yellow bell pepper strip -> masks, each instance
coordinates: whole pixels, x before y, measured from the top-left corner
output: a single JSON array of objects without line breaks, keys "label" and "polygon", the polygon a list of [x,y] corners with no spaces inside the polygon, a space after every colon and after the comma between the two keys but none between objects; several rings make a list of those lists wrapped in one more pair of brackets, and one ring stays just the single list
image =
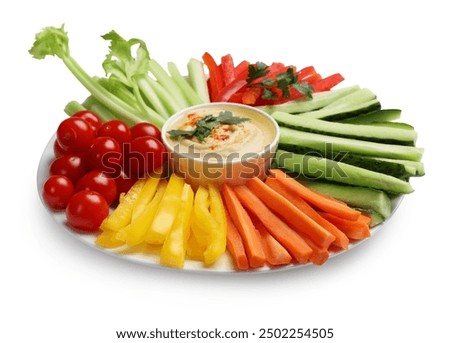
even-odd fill
[{"label": "yellow bell pepper strip", "polygon": [[113,231],[108,230],[101,232],[97,237],[95,244],[100,247],[107,249],[112,249],[117,248],[125,244],[124,243],[124,242],[116,237],[117,232]]},{"label": "yellow bell pepper strip", "polygon": [[194,195],[191,185],[185,184],[182,193],[180,207],[174,223],[162,247],[160,255],[160,264],[177,268],[183,268],[186,254],[187,243],[190,233],[190,224],[193,207]]},{"label": "yellow bell pepper strip", "polygon": [[217,224],[209,227],[209,240],[207,248],[204,253],[204,260],[207,265],[212,264],[225,252],[226,248],[227,221],[224,207],[218,186],[210,184],[208,187],[209,192],[210,206],[210,215],[216,220]]},{"label": "yellow bell pepper strip", "polygon": [[175,220],[179,209],[183,188],[185,183],[184,180],[179,177],[174,173],[173,173],[170,178],[164,194],[158,207],[153,221],[146,235],[145,242],[152,244],[163,244]]},{"label": "yellow bell pepper strip", "polygon": [[145,210],[147,206],[153,198],[155,194],[160,180],[159,175],[154,177],[149,177],[146,181],[141,193],[140,194],[133,209],[132,215],[131,222],[135,221]]},{"label": "yellow bell pepper strip", "polygon": [[131,222],[132,212],[135,204],[145,184],[145,180],[138,180],[130,189],[125,196],[121,196],[119,204],[115,210],[103,221],[100,228],[103,232],[108,230],[117,232]]},{"label": "yellow bell pepper strip", "polygon": [[[200,261],[204,261],[204,252],[206,248],[206,245],[201,245],[197,240],[194,234],[194,227],[192,223],[191,225],[191,233],[188,240],[186,253],[189,258],[193,260]],[[192,221],[194,220],[193,218]]]},{"label": "yellow bell pepper strip", "polygon": [[[118,232],[116,235],[117,239],[125,241],[128,246],[132,247],[144,242],[147,232],[155,216],[157,210],[165,191],[166,186],[166,182],[161,182],[157,189],[156,193],[153,198],[148,205],[144,208],[143,212],[140,216]],[[145,185],[144,188],[145,191]]]}]

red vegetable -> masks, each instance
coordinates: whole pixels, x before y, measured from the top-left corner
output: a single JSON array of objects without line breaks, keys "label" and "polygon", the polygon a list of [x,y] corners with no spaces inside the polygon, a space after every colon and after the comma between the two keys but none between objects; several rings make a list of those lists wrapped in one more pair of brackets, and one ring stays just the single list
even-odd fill
[{"label": "red vegetable", "polygon": [[61,122],[57,130],[57,140],[61,148],[71,153],[82,153],[89,147],[96,135],[95,130],[84,119],[73,117],[68,118]]},{"label": "red vegetable", "polygon": [[136,139],[136,138],[148,136],[153,137],[161,141],[161,133],[159,129],[154,125],[150,123],[145,122],[141,122],[141,123],[136,124],[130,128],[131,133],[132,135],[132,139]]},{"label": "red vegetable", "polygon": [[227,53],[227,55],[221,57],[221,69],[223,77],[223,81],[224,85],[225,86],[229,84],[234,81],[235,77],[235,69],[233,59],[231,55]]},{"label": "red vegetable", "polygon": [[209,86],[211,98],[214,100],[217,96],[219,92],[223,87],[223,81],[222,72],[212,56],[207,52],[205,52],[202,57],[204,62],[209,70]]},{"label": "red vegetable", "polygon": [[145,136],[133,140],[130,145],[125,147],[127,150],[124,151],[125,157],[124,163],[125,169],[125,173],[136,176],[147,176],[151,174],[155,171],[161,168],[166,157],[165,152],[166,151],[164,145],[157,139],[149,136]]},{"label": "red vegetable", "polygon": [[109,206],[117,199],[117,187],[115,181],[111,177],[99,170],[95,170],[86,174],[77,182],[76,187],[76,191],[86,190],[90,190],[95,191],[102,195],[105,199]]},{"label": "red vegetable", "polygon": [[82,156],[77,155],[69,154],[71,155],[66,155],[56,158],[50,165],[49,171],[51,175],[63,175],[68,177],[72,182],[76,183],[87,171],[87,167],[85,161],[80,157]]},{"label": "red vegetable", "polygon": [[108,137],[97,137],[92,143],[86,152],[86,161],[89,169],[94,170],[100,170],[115,176],[119,175],[122,163],[122,150],[120,146],[115,139]]},{"label": "red vegetable", "polygon": [[97,137],[107,137],[114,138],[121,147],[125,143],[130,142],[132,137],[131,131],[125,123],[119,120],[111,120],[101,125],[97,132]]},{"label": "red vegetable", "polygon": [[66,208],[67,204],[72,196],[74,192],[74,188],[73,184],[70,179],[65,176],[61,175],[53,175],[48,178],[44,184],[43,188],[42,193],[43,198],[46,204],[49,208],[54,210],[58,210]]},{"label": "red vegetable", "polygon": [[91,232],[96,232],[99,228],[101,223],[109,215],[109,207],[105,199],[98,193],[94,191],[84,190],[74,194],[68,203],[66,209],[66,214],[68,225],[79,231],[88,233]]},{"label": "red vegetable", "polygon": [[86,110],[75,113],[72,117],[75,117],[80,118],[84,120],[93,127],[94,130],[98,130],[98,129],[102,124],[100,117],[96,114],[90,111]]}]

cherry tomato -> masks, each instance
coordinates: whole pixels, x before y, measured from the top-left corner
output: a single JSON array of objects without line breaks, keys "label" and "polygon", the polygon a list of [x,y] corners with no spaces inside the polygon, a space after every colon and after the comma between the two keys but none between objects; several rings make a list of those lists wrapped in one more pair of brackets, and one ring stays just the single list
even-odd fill
[{"label": "cherry tomato", "polygon": [[75,117],[83,119],[91,125],[96,132],[101,125],[102,125],[102,121],[98,115],[90,111],[86,110],[75,113],[72,117]]},{"label": "cherry tomato", "polygon": [[150,174],[162,166],[166,158],[165,147],[158,139],[149,136],[136,138],[129,145],[125,145],[125,152],[124,150],[125,158],[125,172],[131,175],[140,176],[145,176]]},{"label": "cherry tomato", "polygon": [[90,190],[95,191],[102,195],[108,204],[109,205],[115,201],[117,197],[117,187],[115,182],[112,178],[101,171],[97,170],[94,170],[84,175],[77,183],[76,186],[76,191],[86,190]]},{"label": "cherry tomato", "polygon": [[116,140],[112,138],[108,137],[96,137],[93,141],[89,148],[87,149],[85,157],[89,169],[94,170],[99,170],[112,175],[119,175],[120,173],[122,161],[122,150]]},{"label": "cherry tomato", "polygon": [[121,173],[114,178],[117,188],[117,193],[118,197],[121,193],[127,193],[137,180],[138,179],[132,176],[128,176],[122,169]]},{"label": "cherry tomato", "polygon": [[150,123],[145,122],[141,122],[136,124],[130,128],[131,133],[132,137],[133,140],[140,137],[150,136],[155,138],[161,141],[161,133],[159,129],[154,125]]},{"label": "cherry tomato", "polygon": [[101,125],[96,134],[100,137],[109,137],[113,138],[121,145],[127,142],[130,142],[132,137],[131,132],[127,125],[123,122],[119,120],[111,120]]},{"label": "cherry tomato", "polygon": [[74,193],[74,188],[73,184],[69,178],[65,176],[61,175],[53,175],[48,178],[44,184],[42,193],[44,200],[48,207],[54,210],[58,210],[66,208],[67,204]]},{"label": "cherry tomato", "polygon": [[73,117],[63,120],[57,130],[57,140],[60,146],[65,150],[72,153],[79,153],[83,152],[90,146],[92,142],[95,137],[95,131],[84,119]]},{"label": "cherry tomato", "polygon": [[68,154],[67,150],[63,149],[59,144],[57,140],[55,139],[53,146],[53,151],[56,158],[60,157],[64,155]]},{"label": "cherry tomato", "polygon": [[102,221],[109,215],[109,207],[105,199],[97,192],[88,190],[84,190],[74,194],[69,201],[66,210],[67,223],[74,229],[84,232],[94,232],[98,230]]},{"label": "cherry tomato", "polygon": [[62,175],[66,176],[75,184],[87,171],[87,166],[85,162],[79,155],[70,154],[68,155],[64,155],[55,159],[50,165],[49,171],[51,175]]}]

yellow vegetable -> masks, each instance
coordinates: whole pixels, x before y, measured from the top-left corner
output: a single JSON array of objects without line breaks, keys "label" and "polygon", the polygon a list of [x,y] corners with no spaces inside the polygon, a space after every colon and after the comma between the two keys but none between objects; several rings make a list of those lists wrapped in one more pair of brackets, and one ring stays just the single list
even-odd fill
[{"label": "yellow vegetable", "polygon": [[210,231],[208,245],[204,253],[204,259],[206,264],[212,264],[225,252],[226,248],[226,242],[227,226],[225,210],[220,193],[219,187],[210,184],[208,187],[209,192],[210,206],[210,212],[212,217],[217,221],[217,225],[210,226],[209,229]]},{"label": "yellow vegetable", "polygon": [[206,248],[206,245],[202,245],[199,243],[194,235],[194,227],[191,223],[191,233],[188,239],[187,246],[186,255],[191,259],[199,261],[203,261],[204,259],[204,252]]},{"label": "yellow vegetable", "polygon": [[173,173],[170,178],[168,184],[158,207],[153,221],[150,226],[145,239],[146,242],[152,244],[163,244],[174,222],[177,215],[185,181]]},{"label": "yellow vegetable", "polygon": [[[140,216],[134,220],[124,228],[118,232],[116,237],[121,240],[126,242],[129,247],[134,246],[144,242],[147,232],[155,216],[156,211],[163,196],[166,186],[166,182],[162,182],[157,189],[156,194],[147,206],[143,210]],[[145,185],[144,190],[145,192]]]},{"label": "yellow vegetable", "polygon": [[146,181],[133,209],[132,214],[131,222],[137,219],[144,211],[146,207],[150,202],[153,198],[155,194],[160,180],[159,176],[154,177],[149,177]]},{"label": "yellow vegetable", "polygon": [[186,252],[187,242],[190,232],[190,225],[193,206],[194,194],[190,185],[184,184],[183,191],[181,197],[180,208],[172,227],[164,242],[160,255],[160,263],[167,266],[179,268],[183,268]]},{"label": "yellow vegetable", "polygon": [[107,230],[102,232],[98,235],[98,236],[95,242],[95,244],[103,248],[109,249],[113,249],[121,246],[125,243],[123,241],[118,239],[116,236],[117,233],[114,231]]},{"label": "yellow vegetable", "polygon": [[108,230],[117,232],[118,231],[130,223],[134,206],[145,184],[145,180],[138,180],[130,189],[125,196],[121,196],[119,204],[115,210],[103,221],[100,227],[101,230],[106,231]]},{"label": "yellow vegetable", "polygon": [[198,256],[199,250],[203,250],[203,259],[206,264],[213,264],[221,254],[225,251],[226,245],[226,219],[223,204],[220,196],[220,192],[217,186],[209,186],[208,189],[200,185],[196,193],[194,203],[194,221],[192,227],[192,232],[195,239],[189,249],[193,256]]}]

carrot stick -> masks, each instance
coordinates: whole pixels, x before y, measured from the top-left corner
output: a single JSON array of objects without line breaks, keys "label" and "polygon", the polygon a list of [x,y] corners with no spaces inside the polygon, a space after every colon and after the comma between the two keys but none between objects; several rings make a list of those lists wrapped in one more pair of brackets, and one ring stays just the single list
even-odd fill
[{"label": "carrot stick", "polygon": [[283,187],[296,196],[302,198],[311,205],[323,211],[345,219],[355,220],[360,216],[360,212],[351,208],[344,203],[333,198],[325,196],[319,193],[313,191],[278,169],[272,169],[270,172],[276,181],[280,183]]},{"label": "carrot stick", "polygon": [[242,238],[245,248],[250,267],[255,268],[262,267],[265,262],[265,256],[260,237],[258,236],[255,228],[249,216],[245,210],[231,187],[225,184],[224,184],[222,192],[226,206],[229,212],[230,216],[238,230]]},{"label": "carrot stick", "polygon": [[341,218],[329,213],[321,212],[320,211],[320,215],[338,227],[342,231],[346,234],[349,239],[353,239],[358,240],[370,237],[370,233],[369,226],[365,223],[361,221],[357,220],[353,221]]},{"label": "carrot stick", "polygon": [[274,238],[287,249],[290,254],[301,264],[307,263],[312,253],[312,250],[301,237],[284,222],[273,213],[250,189],[245,186],[236,186],[234,189],[236,195],[239,199],[244,207],[261,221],[265,227]]},{"label": "carrot stick", "polygon": [[359,216],[358,221],[360,221],[368,225],[370,229],[370,227],[372,222],[372,218],[371,218],[370,214],[366,213],[367,212],[362,212],[360,218]]},{"label": "carrot stick", "polygon": [[239,270],[247,270],[249,267],[248,260],[245,252],[245,248],[241,237],[228,212],[226,210],[227,228],[227,248],[231,254],[234,260],[236,265]]},{"label": "carrot stick", "polygon": [[260,232],[262,239],[263,247],[265,252],[266,258],[268,263],[273,266],[286,265],[291,263],[292,258],[288,251],[270,234],[261,222],[261,221],[254,216],[251,217],[252,221],[254,224],[256,229]]},{"label": "carrot stick", "polygon": [[282,187],[280,183],[276,182],[274,178],[270,177],[266,179],[266,184],[271,188],[287,199],[289,201],[296,207],[320,225],[326,230],[336,237],[336,240],[331,244],[346,250],[348,249],[349,241],[348,237],[334,225],[325,219],[313,208],[303,199],[292,194]]},{"label": "carrot stick", "polygon": [[321,265],[325,263],[328,259],[330,255],[328,250],[324,248],[322,248],[316,245],[312,240],[307,237],[302,237],[305,241],[311,248],[313,252],[310,258],[310,260],[313,264],[317,265]]},{"label": "carrot stick", "polygon": [[299,233],[307,236],[319,246],[319,247],[327,249],[336,239],[334,235],[333,235],[301,211],[285,198],[271,188],[258,178],[256,177],[247,181],[247,187],[273,211],[283,218],[290,227]]}]

